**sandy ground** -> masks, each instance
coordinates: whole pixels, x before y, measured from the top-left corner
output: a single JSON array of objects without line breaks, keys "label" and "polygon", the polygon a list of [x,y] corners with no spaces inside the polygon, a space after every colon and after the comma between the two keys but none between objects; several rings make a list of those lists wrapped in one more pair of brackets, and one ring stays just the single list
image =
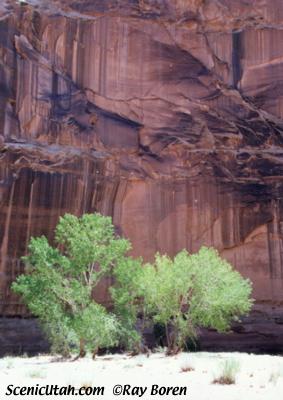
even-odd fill
[{"label": "sandy ground", "polygon": [[[0,399],[23,398],[41,399],[64,398],[122,399],[143,399],[147,400],[162,399],[222,400],[261,400],[279,400],[283,398],[283,357],[263,355],[252,355],[240,353],[200,353],[182,353],[176,356],[165,357],[163,353],[156,353],[149,356],[141,355],[134,357],[123,355],[109,355],[98,357],[95,362],[88,358],[73,362],[59,361],[49,356],[41,356],[30,358],[23,358],[7,357],[0,360]],[[57,384],[61,386],[72,385],[78,388],[85,386],[104,387],[104,395],[80,396],[9,396],[5,395],[8,385],[21,386],[37,386],[41,386],[49,384]],[[212,382],[221,372],[225,359],[236,359],[240,369],[236,376],[236,384],[226,385],[213,384]],[[186,395],[151,395],[151,385],[186,387]],[[130,385],[130,395],[113,396],[113,385]],[[141,396],[141,388],[146,388],[145,393]],[[190,371],[182,372],[189,369]]]}]

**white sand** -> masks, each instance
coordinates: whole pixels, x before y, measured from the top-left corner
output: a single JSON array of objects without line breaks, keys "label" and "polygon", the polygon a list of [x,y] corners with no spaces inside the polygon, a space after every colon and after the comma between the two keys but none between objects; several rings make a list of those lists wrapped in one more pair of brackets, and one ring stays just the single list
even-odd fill
[{"label": "white sand", "polygon": [[[42,356],[31,358],[21,358],[7,357],[0,360],[0,399],[22,399],[26,398],[39,399],[63,398],[116,399],[136,399],[140,398],[146,400],[162,399],[225,400],[278,400],[283,399],[283,357],[263,355],[259,356],[239,353],[184,353],[171,357],[165,357],[163,353],[152,354],[148,357],[141,355],[134,357],[123,355],[110,355],[99,357],[94,362],[89,358],[72,362],[54,362],[54,357]],[[4,396],[8,384],[20,386],[55,384],[62,386],[72,385],[78,388],[82,386],[105,386],[104,396],[77,396],[73,397],[63,396]],[[241,368],[236,377],[236,383],[232,385],[226,385],[212,384],[213,379],[219,375],[224,359],[237,359]],[[133,396],[113,396],[112,392],[114,384],[131,384],[131,389],[135,386],[148,387],[143,397]],[[161,386],[187,386],[187,396],[170,395],[159,396],[150,394],[152,383]],[[193,371],[181,372],[182,367],[193,367]]]}]

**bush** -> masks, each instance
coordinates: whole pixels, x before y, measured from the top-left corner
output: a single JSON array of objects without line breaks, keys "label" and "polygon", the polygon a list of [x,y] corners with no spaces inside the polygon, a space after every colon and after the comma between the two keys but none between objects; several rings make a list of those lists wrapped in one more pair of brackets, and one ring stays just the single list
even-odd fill
[{"label": "bush", "polygon": [[228,359],[230,360],[225,360],[225,361],[222,367],[222,370],[219,376],[214,379],[212,383],[217,384],[228,385],[235,384],[236,380],[236,375],[239,371],[240,370],[240,366],[238,361],[234,359]]},{"label": "bush", "polygon": [[67,214],[60,219],[55,231],[56,248],[50,246],[45,237],[32,238],[29,245],[29,255],[23,258],[26,265],[26,274],[20,275],[12,286],[13,290],[22,296],[25,303],[33,314],[38,317],[55,351],[65,354],[69,353],[72,348],[79,349],[81,357],[88,348],[95,354],[99,348],[112,346],[118,343],[120,325],[116,317],[94,301],[93,296],[93,291],[102,278],[111,274],[113,269],[119,264],[124,265],[126,252],[131,248],[128,240],[115,237],[111,218],[96,214],[85,214],[80,218]]},{"label": "bush", "polygon": [[251,291],[251,285],[250,281],[242,278],[240,274],[232,269],[231,265],[220,257],[215,249],[202,247],[197,254],[190,255],[186,250],[181,251],[174,259],[157,254],[154,265],[146,264],[140,282],[140,289],[144,299],[144,307],[147,318],[152,318],[153,322],[165,325],[168,350],[169,354],[179,351],[185,344],[187,340],[197,338],[197,327],[213,328],[223,332],[227,330],[233,320],[237,320],[239,316],[248,313],[252,304],[250,297]]}]

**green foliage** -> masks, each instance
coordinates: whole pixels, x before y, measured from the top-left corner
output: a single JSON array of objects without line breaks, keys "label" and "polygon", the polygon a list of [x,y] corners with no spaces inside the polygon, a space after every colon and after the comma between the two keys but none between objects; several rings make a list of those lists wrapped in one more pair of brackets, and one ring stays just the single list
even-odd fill
[{"label": "green foliage", "polygon": [[232,267],[227,261],[221,258],[215,249],[202,247],[197,254],[190,256],[193,274],[193,291],[191,299],[191,316],[195,324],[199,326],[216,329],[223,332],[228,330],[232,321],[239,321],[239,316],[248,314],[251,308],[253,302],[250,297],[252,290],[252,286],[250,280],[244,278],[236,271]]},{"label": "green foliage", "polygon": [[231,322],[240,316],[249,312],[252,302],[250,298],[251,290],[251,283],[247,280],[243,279],[240,274],[232,269],[231,265],[220,257],[215,249],[202,247],[198,253],[191,255],[185,250],[178,253],[174,259],[157,254],[154,265],[146,264],[143,270],[143,275],[140,281],[141,289],[144,299],[145,314],[156,323],[165,325],[169,352],[174,352],[184,346],[188,338],[193,338],[197,336],[197,327],[204,327],[213,328],[219,331],[226,331],[230,326]]},{"label": "green foliage", "polygon": [[139,300],[140,286],[140,282],[142,275],[142,259],[123,258],[116,266],[113,270],[114,283],[110,290],[114,304],[114,312],[120,323],[120,344],[127,349],[138,350],[140,345],[141,340],[140,333],[138,333],[136,329],[137,315],[141,306],[141,302]]},{"label": "green foliage", "polygon": [[239,371],[240,371],[240,365],[238,360],[234,359],[226,359],[222,365],[222,369],[219,375],[214,379],[212,383],[226,385],[235,384],[236,380],[236,376]]},{"label": "green foliage", "polygon": [[57,242],[63,249],[65,254],[70,261],[70,269],[72,274],[76,276],[84,276],[86,282],[89,287],[93,287],[99,281],[101,277],[109,272],[131,247],[129,241],[125,239],[116,237],[114,233],[114,227],[110,217],[106,217],[97,213],[95,214],[84,214],[81,218],[68,214],[61,218],[55,232],[55,237]]},{"label": "green foliage", "polygon": [[96,353],[99,348],[104,348],[116,345],[118,341],[118,331],[119,325],[114,315],[112,315],[106,311],[104,307],[93,302],[88,306],[74,319],[73,328],[77,337],[83,338],[86,344],[87,350],[93,351]]},{"label": "green foliage", "polygon": [[32,313],[38,317],[53,346],[54,350],[67,354],[71,348],[79,348],[83,355],[85,347],[94,351],[101,347],[107,347],[116,344],[118,340],[119,324],[115,316],[107,312],[104,307],[96,303],[93,298],[93,291],[102,278],[110,274],[113,268],[125,258],[125,253],[131,248],[128,240],[115,237],[111,218],[96,214],[85,214],[80,218],[67,214],[59,220],[55,233],[55,239],[57,243],[57,248],[51,247],[45,237],[32,238],[29,245],[29,255],[24,260],[26,267],[26,274],[19,276],[12,286],[13,290],[21,296]]},{"label": "green foliage", "polygon": [[[125,348],[139,350],[141,337],[136,328],[138,313],[143,314],[145,319],[165,327],[169,351],[176,351],[185,345],[186,341],[197,337],[197,327],[208,327],[223,331],[227,330],[233,320],[249,311],[252,303],[250,299],[251,285],[249,281],[242,278],[239,273],[233,270],[229,263],[222,259],[214,249],[203,248],[196,254],[191,255],[183,249],[174,259],[157,254],[153,265],[149,264],[142,266],[142,260],[128,257],[127,253],[131,247],[128,240],[116,236],[111,218],[96,214],[86,214],[79,218],[69,214],[60,219],[55,231],[55,247],[51,246],[45,236],[32,238],[29,244],[29,255],[23,258],[26,266],[25,274],[19,276],[12,286],[13,290],[22,296],[25,303],[33,314],[38,317],[55,351],[66,354],[72,349],[79,349],[82,356],[88,349],[96,353],[99,348],[113,346],[119,343]],[[99,283],[106,277],[112,277],[112,284],[109,291],[112,297],[113,309],[111,313],[94,300],[93,293]]]}]

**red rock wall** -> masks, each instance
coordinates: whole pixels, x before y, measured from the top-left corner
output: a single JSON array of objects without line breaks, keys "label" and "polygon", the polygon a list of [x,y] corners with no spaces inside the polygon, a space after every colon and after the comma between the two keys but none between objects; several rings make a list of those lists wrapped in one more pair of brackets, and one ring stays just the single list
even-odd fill
[{"label": "red rock wall", "polygon": [[[283,222],[282,208],[283,136],[283,10],[281,0],[108,0],[51,0],[28,0],[28,5],[6,0],[0,6],[0,234],[0,265],[1,315],[23,315],[26,311],[9,289],[10,283],[22,269],[20,258],[26,251],[29,237],[44,234],[51,237],[59,216],[67,212],[78,214],[97,210],[112,217],[120,232],[133,242],[133,253],[151,260],[156,250],[173,255],[183,247],[195,252],[201,245],[214,245],[243,275],[252,278],[256,300],[273,304],[283,302],[282,238]],[[103,299],[106,293],[103,289],[100,294]]]}]

